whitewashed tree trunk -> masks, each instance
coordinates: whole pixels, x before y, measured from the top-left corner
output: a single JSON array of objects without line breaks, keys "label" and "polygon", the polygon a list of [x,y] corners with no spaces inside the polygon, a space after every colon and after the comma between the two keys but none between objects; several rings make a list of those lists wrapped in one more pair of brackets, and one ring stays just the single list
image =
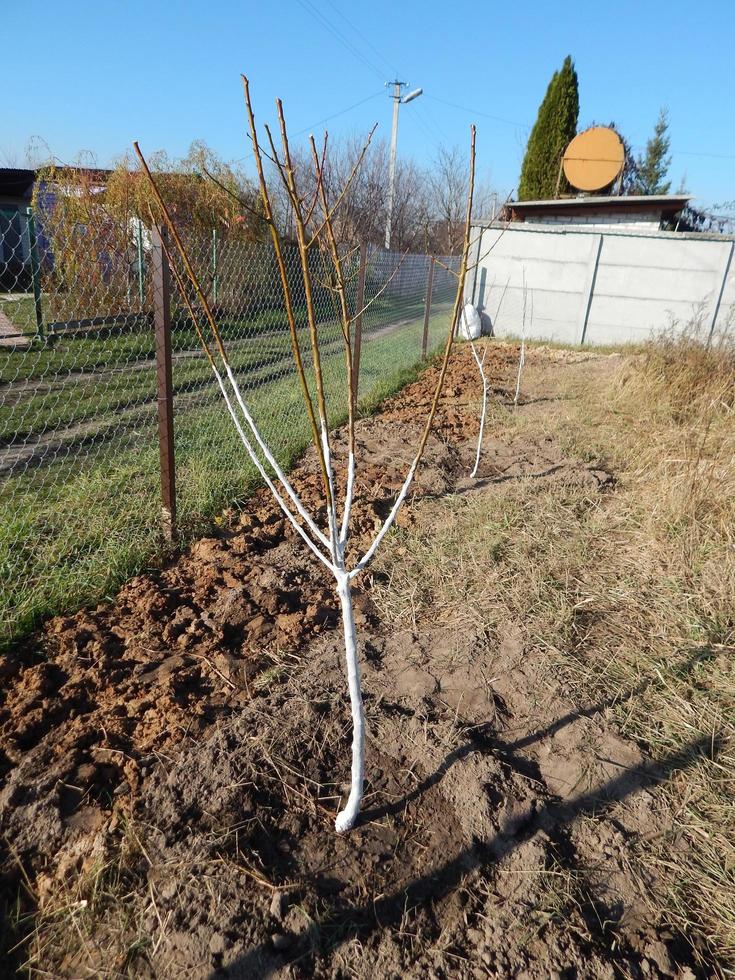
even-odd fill
[{"label": "whitewashed tree trunk", "polygon": [[347,802],[336,818],[335,828],[338,833],[348,832],[356,822],[363,796],[365,761],[365,727],[364,710],[361,691],[361,673],[359,664],[350,575],[343,567],[337,576],[337,591],[341,607],[345,649],[346,666],[353,728],[352,745],[351,786]]}]

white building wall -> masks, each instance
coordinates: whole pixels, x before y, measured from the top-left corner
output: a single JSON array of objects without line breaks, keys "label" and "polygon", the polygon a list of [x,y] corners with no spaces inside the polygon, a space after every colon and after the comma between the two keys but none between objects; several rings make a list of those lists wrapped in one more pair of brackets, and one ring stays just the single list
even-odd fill
[{"label": "white building wall", "polygon": [[735,331],[735,237],[585,228],[545,224],[515,223],[506,227],[474,228],[472,261],[480,260],[477,270],[469,275],[467,297],[482,309],[485,326],[499,336],[520,335],[525,319],[525,336],[567,343],[612,344],[643,341],[673,324],[685,325],[697,317],[709,333],[719,301],[716,322],[718,331],[731,321]]},{"label": "white building wall", "polygon": [[658,230],[661,224],[660,217],[655,214],[643,214],[632,212],[618,212],[603,216],[591,214],[581,215],[540,215],[533,222],[537,224],[542,224],[583,226],[587,229],[603,230],[628,230],[635,231],[642,230],[647,231]]}]

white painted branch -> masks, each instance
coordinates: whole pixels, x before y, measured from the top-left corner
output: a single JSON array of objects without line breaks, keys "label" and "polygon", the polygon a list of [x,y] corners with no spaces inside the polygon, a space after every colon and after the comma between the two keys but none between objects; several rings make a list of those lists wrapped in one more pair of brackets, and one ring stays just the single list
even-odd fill
[{"label": "white painted branch", "polygon": [[352,829],[357,819],[363,794],[364,778],[364,760],[365,738],[364,711],[361,693],[361,680],[357,649],[356,634],[351,594],[350,574],[343,569],[334,571],[337,578],[337,587],[342,613],[348,681],[353,728],[351,778],[351,787],[346,806],[336,815],[335,828],[338,833],[344,833]]},{"label": "white painted branch", "polygon": [[283,512],[311,550],[335,576],[336,569],[332,562],[325,556],[299,523],[278,491],[244,432],[228,394],[221,375],[213,364],[213,370],[231,417],[241,439],[249,455]]},{"label": "white painted branch", "polygon": [[225,364],[225,369],[232,388],[244,417],[264,455],[300,515],[316,538],[326,547],[330,548],[330,541],[318,527],[306,511],[293,488],[265,442],[262,438],[255,423],[242,397],[239,387],[229,364]]},{"label": "white painted branch", "polygon": [[330,493],[331,501],[328,505],[328,518],[330,545],[334,564],[338,565],[341,554],[341,545],[338,528],[335,493],[335,485],[326,420],[322,418],[321,423],[321,432],[322,446]]},{"label": "white painted branch", "polygon": [[354,453],[350,450],[348,461],[348,468],[346,492],[340,537],[340,542],[343,547],[346,543],[348,535],[350,518],[354,492],[355,470],[355,458]]},{"label": "white painted branch", "polygon": [[518,371],[516,388],[514,398],[514,408],[518,407],[517,406],[520,393],[522,374],[525,361],[525,339],[522,335]]},{"label": "white painted branch", "polygon": [[486,419],[488,384],[486,375],[484,371],[484,362],[487,351],[487,346],[484,350],[482,360],[479,357],[474,342],[470,339],[471,348],[481,376],[483,385],[483,396],[481,418],[474,469],[471,474],[472,479],[476,476],[479,466],[481,454],[485,423]]}]

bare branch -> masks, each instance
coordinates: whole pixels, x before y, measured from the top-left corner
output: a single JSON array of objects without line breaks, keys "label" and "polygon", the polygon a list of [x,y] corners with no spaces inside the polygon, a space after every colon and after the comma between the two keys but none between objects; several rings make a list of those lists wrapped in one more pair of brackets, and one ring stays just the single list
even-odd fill
[{"label": "bare branch", "polygon": [[[188,295],[185,284],[172,257],[166,242],[162,237],[161,244],[168,263],[191,318],[198,337],[219,385],[231,416],[243,443],[258,471],[284,513],[316,556],[331,569],[331,564],[301,526],[276,488],[239,423],[212,354],[200,326],[198,318]],[[328,547],[329,542],[306,512],[291,485],[271,455],[245,406],[229,369],[229,365],[225,362],[226,369],[248,424],[264,454],[300,515],[316,538]]]},{"label": "bare branch", "polygon": [[206,176],[224,192],[230,196],[234,200],[250,214],[267,224],[271,224],[271,220],[253,208],[236,193],[225,185],[204,166],[202,169]]},{"label": "bare branch", "polygon": [[459,278],[459,273],[446,264],[440,260],[435,255],[431,255],[433,261],[452,275],[457,279]]},{"label": "bare branch", "polygon": [[470,169],[464,241],[459,280],[442,363],[429,414],[422,435],[417,452],[400,492],[388,517],[366,552],[350,573],[350,578],[354,578],[372,559],[381,541],[394,522],[401,505],[406,496],[416,470],[420,462],[435,416],[447,369],[453,343],[456,325],[463,297],[470,243],[470,233],[475,170],[475,152],[476,130],[472,124],[471,133]]},{"label": "bare branch", "polygon": [[[308,226],[312,218],[319,200],[320,188],[320,179],[318,177],[311,204],[306,212],[305,219],[305,224]],[[326,130],[324,135],[321,159],[319,169],[319,173],[323,175],[326,158],[328,139],[328,133]]]},{"label": "bare branch", "polygon": [[[325,494],[330,525],[336,524],[336,514],[334,498],[334,481],[330,458],[328,415],[326,406],[320,350],[318,341],[311,275],[301,201],[296,187],[282,103],[278,98],[276,102],[280,128],[282,145],[284,156],[284,166],[280,168],[289,188],[294,209],[299,255],[302,271],[316,390],[321,429],[321,441],[324,460]],[[270,132],[266,129],[269,140],[273,146]]]},{"label": "bare branch", "polygon": [[[331,209],[327,209],[326,198],[326,193],[323,198],[323,205],[325,216],[322,223],[312,237],[309,243],[309,247],[314,243],[330,221],[341,204],[355,177],[360,169],[377,127],[377,122],[370,131],[360,154],[348,178]],[[313,136],[310,138],[319,176],[319,184],[323,186],[322,176],[323,172],[323,163],[320,168],[316,152]]]},{"label": "bare branch", "polygon": [[408,249],[404,252],[403,252],[399,261],[390,276],[379,290],[375,294],[369,302],[362,307],[363,308],[353,315],[352,319],[355,320],[360,316],[364,314],[387,288],[398,272],[403,264],[407,255],[410,253]]},{"label": "bare branch", "polygon": [[270,197],[264,175],[260,149],[250,95],[248,79],[243,74],[242,79],[251,137],[253,145],[260,190],[265,213],[268,218],[284,298],[293,354],[312,433],[313,440],[325,486],[328,482],[328,475],[313,403],[309,389],[303,364],[291,291],[280,238],[273,217]]},{"label": "bare branch", "polygon": [[[478,258],[473,264],[468,267],[468,272],[478,266],[496,246],[511,223],[510,217],[504,224],[500,233],[493,243],[482,256],[478,256]],[[487,228],[482,228],[479,234],[473,243],[478,241],[481,243],[482,238]],[[513,192],[511,189],[511,191],[506,199],[505,204],[509,202],[511,196]]]}]

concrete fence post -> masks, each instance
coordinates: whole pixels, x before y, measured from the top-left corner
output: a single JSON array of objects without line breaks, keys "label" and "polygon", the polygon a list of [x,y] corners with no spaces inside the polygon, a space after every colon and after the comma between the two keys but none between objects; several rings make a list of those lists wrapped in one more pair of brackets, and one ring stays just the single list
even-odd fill
[{"label": "concrete fence post", "polygon": [[[477,306],[476,297],[478,278],[480,273],[479,266],[483,236],[486,229],[482,228],[477,231],[477,247],[474,262],[471,293],[469,300],[473,305]],[[482,271],[486,273],[485,269]]]},{"label": "concrete fence post", "polygon": [[731,241],[730,245],[724,265],[722,276],[719,289],[712,316],[708,340],[708,344],[711,343],[714,333],[718,316],[727,282],[735,249],[735,241]]},{"label": "concrete fence post", "polygon": [[595,236],[597,240],[593,244],[588,265],[586,279],[583,293],[579,327],[580,345],[585,343],[589,318],[593,299],[596,280],[598,271],[600,255],[602,250],[604,236],[602,234]]}]

